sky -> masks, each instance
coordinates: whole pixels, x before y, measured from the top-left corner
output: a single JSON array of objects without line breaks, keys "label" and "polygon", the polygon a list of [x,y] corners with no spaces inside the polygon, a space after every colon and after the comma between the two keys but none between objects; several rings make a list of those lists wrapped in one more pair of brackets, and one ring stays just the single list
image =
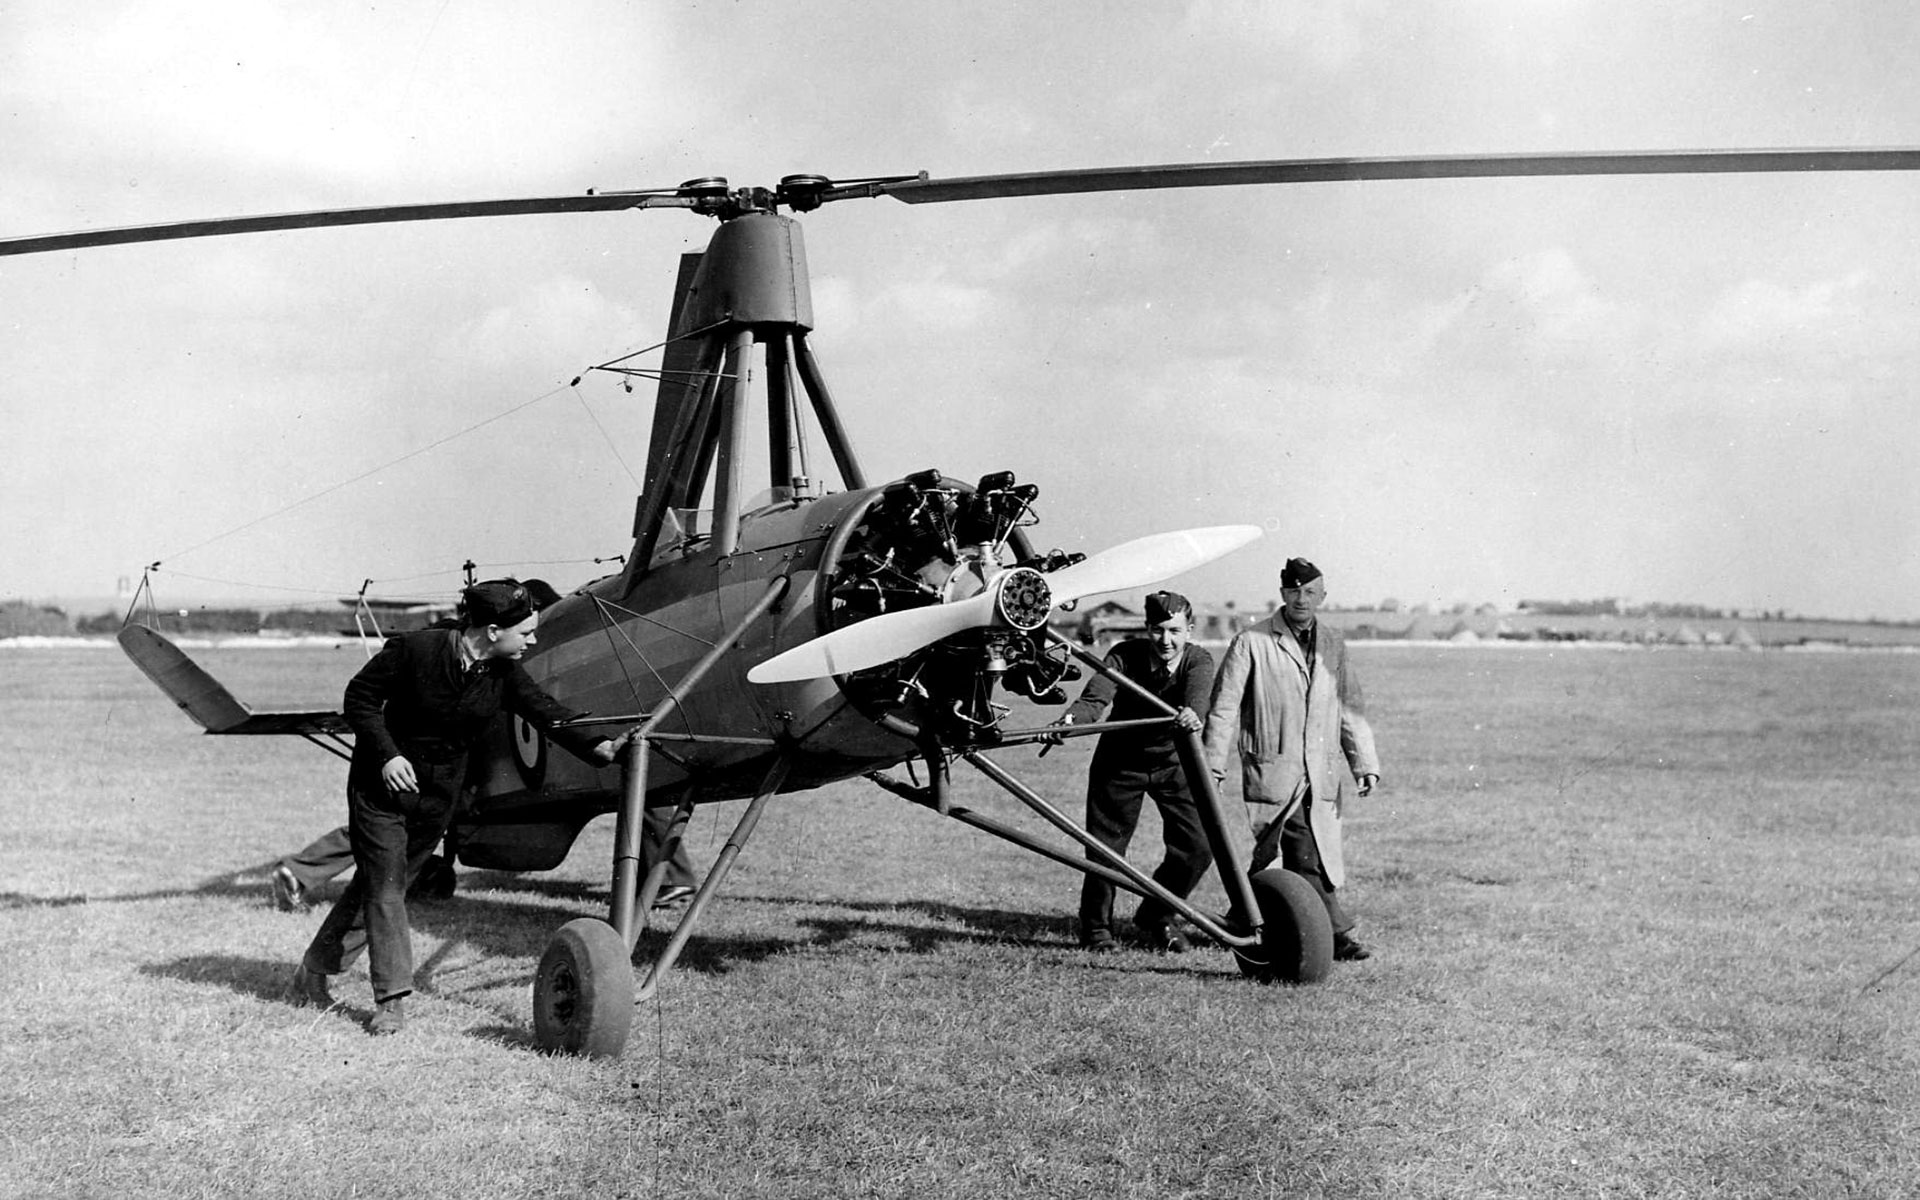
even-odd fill
[{"label": "sky", "polygon": [[[1920,173],[1350,183],[908,205],[889,199],[843,201],[802,218],[818,325],[811,340],[869,477],[1010,470],[1040,488],[1035,544],[1088,552],[1165,529],[1250,522],[1267,531],[1255,544],[1176,582],[1196,599],[1265,605],[1289,555],[1319,563],[1335,605],[1614,597],[1842,617],[1920,618]],[[1920,11],[1904,3],[1633,4],[1544,0],[875,5],[847,3],[64,3],[0,6],[0,236],[269,212],[669,186],[700,175],[770,186],[785,174],[950,176],[1131,164],[1407,154],[1920,145]],[[111,598],[153,561],[158,601],[322,602],[353,593],[448,595],[464,562],[577,585],[627,549],[653,395],[584,369],[660,340],[678,254],[704,246],[712,222],[679,210],[312,229],[0,259],[0,599]]]}]

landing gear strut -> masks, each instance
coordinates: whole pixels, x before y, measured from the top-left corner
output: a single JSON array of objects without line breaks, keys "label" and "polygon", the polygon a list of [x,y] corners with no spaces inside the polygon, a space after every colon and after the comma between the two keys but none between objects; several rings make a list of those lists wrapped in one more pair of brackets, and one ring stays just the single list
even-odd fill
[{"label": "landing gear strut", "polygon": [[600,1057],[619,1056],[629,1032],[635,1003],[650,996],[660,976],[676,959],[704,905],[724,877],[759,814],[786,775],[787,760],[776,757],[763,786],[681,920],[681,924],[642,987],[637,988],[631,958],[646,919],[639,902],[656,894],[664,863],[656,864],[651,881],[639,877],[651,736],[749,628],[784,595],[789,585],[784,577],[775,581],[729,633],[713,645],[631,734],[627,746],[622,802],[617,819],[609,919],[580,918],[562,927],[550,943],[536,972],[533,1001],[536,1039],[542,1049]]}]

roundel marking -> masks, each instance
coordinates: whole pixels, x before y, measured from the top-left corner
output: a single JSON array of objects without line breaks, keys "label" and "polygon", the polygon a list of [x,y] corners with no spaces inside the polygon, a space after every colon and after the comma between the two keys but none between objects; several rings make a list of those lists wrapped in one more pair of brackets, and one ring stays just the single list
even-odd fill
[{"label": "roundel marking", "polygon": [[529,788],[538,789],[543,783],[547,757],[547,746],[545,736],[522,716],[514,714],[511,723],[516,764],[523,780]]}]

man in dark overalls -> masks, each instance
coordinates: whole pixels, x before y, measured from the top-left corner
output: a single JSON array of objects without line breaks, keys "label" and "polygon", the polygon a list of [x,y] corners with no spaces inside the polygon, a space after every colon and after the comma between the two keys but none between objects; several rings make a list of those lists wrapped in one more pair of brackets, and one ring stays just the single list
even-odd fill
[{"label": "man in dark overalls", "polygon": [[326,981],[368,949],[376,1011],[367,1027],[375,1035],[397,1033],[404,1027],[403,998],[413,990],[413,960],[405,892],[445,834],[464,781],[471,751],[502,709],[520,716],[586,762],[603,766],[615,763],[621,743],[562,723],[581,716],[544,693],[518,662],[536,641],[537,614],[527,588],[514,580],[475,583],[463,593],[461,628],[424,630],[392,637],[347,685],[343,713],[356,738],[348,779],[349,825],[356,874],[324,921],[293,976],[295,998],[324,1006],[333,1003]]},{"label": "man in dark overalls", "polygon": [[[1090,767],[1085,824],[1089,833],[1113,851],[1124,855],[1137,826],[1144,798],[1151,797],[1161,813],[1165,856],[1152,879],[1177,897],[1186,898],[1212,864],[1212,853],[1176,749],[1176,730],[1197,731],[1202,727],[1213,686],[1214,666],[1210,653],[1190,643],[1193,621],[1190,601],[1176,593],[1161,591],[1145,597],[1146,637],[1123,640],[1109,652],[1105,664],[1177,710],[1175,725],[1107,731],[1100,736]],[[1166,715],[1104,676],[1095,675],[1060,723],[1077,724],[1107,719],[1118,722]],[[1118,949],[1113,929],[1114,884],[1089,874],[1082,888],[1079,916],[1080,944],[1096,953]],[[1136,934],[1150,948],[1177,953],[1187,949],[1187,942],[1172,920],[1174,914],[1158,901],[1144,897],[1133,921]]]}]

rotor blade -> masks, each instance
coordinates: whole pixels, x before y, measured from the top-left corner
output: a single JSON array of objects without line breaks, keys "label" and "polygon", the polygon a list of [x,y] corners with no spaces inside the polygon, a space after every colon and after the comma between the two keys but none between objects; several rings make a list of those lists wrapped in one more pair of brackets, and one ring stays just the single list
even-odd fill
[{"label": "rotor blade", "polygon": [[1920,148],[1753,149],[1296,159],[1136,166],[933,179],[883,180],[827,191],[825,199],[888,195],[909,203],[1132,190],[1341,181],[1493,177],[1920,170]]},{"label": "rotor blade", "polygon": [[36,253],[101,246],[279,230],[491,216],[620,210],[659,207],[691,207],[694,202],[671,191],[617,193],[501,200],[414,204],[221,218],[0,239],[0,256]]},{"label": "rotor blade", "polygon": [[988,624],[993,618],[995,593],[991,588],[965,600],[885,613],[845,626],[776,655],[749,670],[746,677],[753,683],[787,682],[858,671],[904,657],[956,633]]},{"label": "rotor blade", "polygon": [[1055,605],[1095,594],[1142,587],[1168,579],[1223,556],[1257,539],[1262,534],[1258,526],[1234,525],[1168,532],[1127,542],[1046,575]]}]

